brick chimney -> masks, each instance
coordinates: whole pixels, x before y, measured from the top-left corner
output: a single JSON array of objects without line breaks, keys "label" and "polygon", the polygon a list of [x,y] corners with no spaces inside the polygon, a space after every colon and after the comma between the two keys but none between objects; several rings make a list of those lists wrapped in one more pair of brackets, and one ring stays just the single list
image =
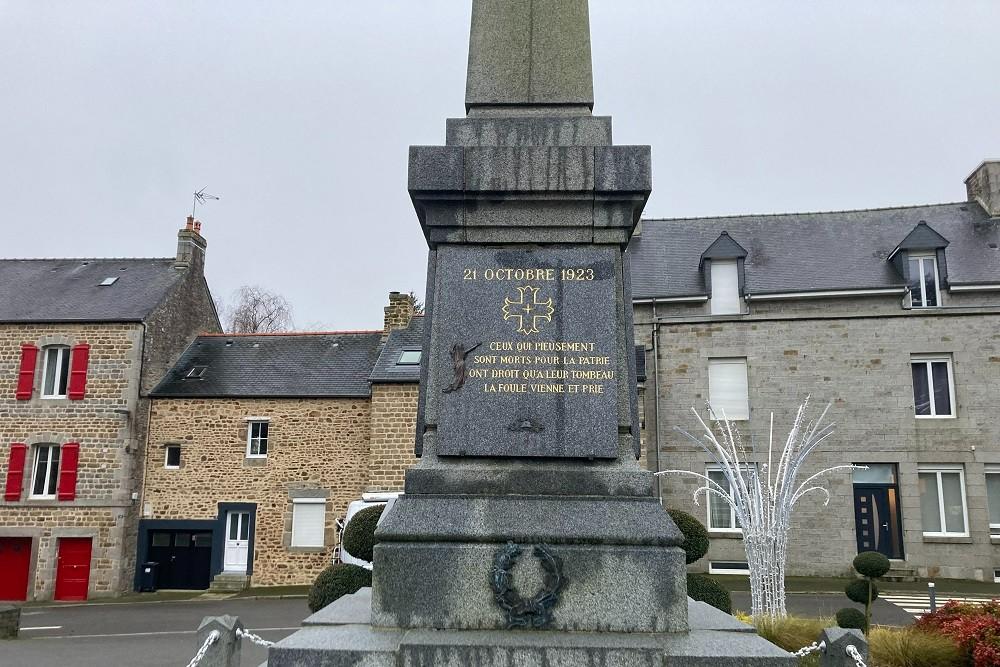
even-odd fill
[{"label": "brick chimney", "polygon": [[178,232],[178,241],[175,268],[184,270],[191,269],[199,273],[203,273],[207,242],[201,234],[201,222],[188,215],[185,227]]},{"label": "brick chimney", "polygon": [[977,203],[993,218],[1000,218],[1000,160],[985,160],[976,169],[965,181],[968,201]]},{"label": "brick chimney", "polygon": [[386,336],[393,330],[407,327],[414,314],[413,305],[408,294],[394,291],[389,293],[389,303],[384,309],[384,324],[383,329]]}]

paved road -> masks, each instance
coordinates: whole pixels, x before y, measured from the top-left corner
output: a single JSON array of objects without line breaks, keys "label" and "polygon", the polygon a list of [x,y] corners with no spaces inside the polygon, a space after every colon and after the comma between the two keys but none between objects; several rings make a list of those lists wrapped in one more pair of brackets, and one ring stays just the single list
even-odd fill
[{"label": "paved road", "polygon": [[[204,616],[227,614],[238,615],[248,629],[271,641],[276,641],[292,633],[309,613],[305,599],[233,599],[229,600],[146,603],[123,603],[23,608],[21,640],[0,643],[0,667],[185,667],[197,649],[195,631]],[[242,648],[242,666],[256,667],[266,660],[266,650],[244,640]]]},{"label": "paved road", "polygon": [[[791,593],[787,595],[786,608],[790,614],[800,616],[832,618],[839,609],[850,606],[863,610],[863,606],[853,603],[843,594],[813,594]],[[877,624],[902,626],[911,624],[915,617],[899,606],[878,598],[873,605],[873,623]],[[732,597],[734,609],[749,612],[751,607],[750,594],[745,592],[733,592]]]},{"label": "paved road", "polygon": [[[916,618],[930,612],[930,599],[928,593],[887,593],[881,598],[902,609]],[[936,595],[936,603],[939,607],[950,601],[974,604],[981,604],[992,601],[996,596],[970,596]]]}]

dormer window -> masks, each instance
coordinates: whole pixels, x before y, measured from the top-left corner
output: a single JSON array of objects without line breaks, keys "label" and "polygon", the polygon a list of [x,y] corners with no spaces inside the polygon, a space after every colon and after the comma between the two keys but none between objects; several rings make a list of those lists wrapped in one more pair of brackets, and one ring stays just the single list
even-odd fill
[{"label": "dormer window", "polygon": [[742,312],[740,294],[737,259],[731,260],[711,260],[711,285],[710,306],[712,315],[725,314],[737,314]]},{"label": "dormer window", "polygon": [[940,305],[940,283],[935,253],[931,252],[925,253],[918,253],[908,252],[909,276],[908,288],[910,293],[912,307],[917,308],[935,307]]}]

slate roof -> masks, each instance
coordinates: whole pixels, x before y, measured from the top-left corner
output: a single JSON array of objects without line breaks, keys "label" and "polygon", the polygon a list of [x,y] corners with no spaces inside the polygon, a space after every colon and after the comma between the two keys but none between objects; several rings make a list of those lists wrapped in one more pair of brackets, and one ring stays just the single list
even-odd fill
[{"label": "slate roof", "polygon": [[[182,277],[183,272],[174,268],[174,258],[130,259],[0,259],[0,322],[67,322],[142,321],[164,299]],[[119,278],[111,286],[100,286],[101,281],[113,277]]]},{"label": "slate roof", "polygon": [[401,365],[397,363],[401,353],[406,350],[421,350],[424,342],[424,316],[414,316],[407,327],[391,331],[370,377],[372,383],[418,383],[420,378],[420,364],[405,364]]},{"label": "slate roof", "polygon": [[629,248],[634,299],[664,298],[705,294],[704,280],[698,264],[702,253],[725,231],[748,252],[745,264],[747,294],[903,287],[902,279],[887,260],[891,252],[923,221],[950,242],[945,252],[950,283],[955,284],[1000,284],[1000,220],[990,218],[977,203],[957,203],[852,211],[683,219],[651,219],[642,221],[641,235],[632,239]]},{"label": "slate roof", "polygon": [[[382,331],[368,332],[350,332],[240,335],[210,334],[197,337],[150,395],[156,397],[370,397],[369,376],[378,356]],[[206,366],[203,377],[196,379],[185,378],[194,366]]]}]

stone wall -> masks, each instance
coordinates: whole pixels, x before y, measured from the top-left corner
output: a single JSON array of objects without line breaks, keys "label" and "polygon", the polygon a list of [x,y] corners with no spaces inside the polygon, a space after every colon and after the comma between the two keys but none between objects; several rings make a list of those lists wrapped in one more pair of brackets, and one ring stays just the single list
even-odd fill
[{"label": "stone wall", "polygon": [[[11,442],[29,444],[21,501],[0,501],[0,536],[33,536],[36,555],[29,599],[51,598],[55,576],[56,538],[94,536],[89,593],[96,596],[119,592],[118,573],[124,554],[123,515],[132,504],[130,496],[133,489],[126,471],[136,453],[132,431],[137,403],[142,335],[140,324],[4,324],[0,326],[0,479],[6,479]],[[23,342],[39,346],[89,344],[90,350],[85,399],[40,399],[43,355],[40,351],[31,401],[15,401],[15,391]],[[71,501],[29,499],[34,444],[60,444],[80,442],[76,497]]]},{"label": "stone wall", "polygon": [[371,447],[368,488],[372,491],[391,491],[402,490],[405,470],[417,462],[414,452],[416,419],[419,388],[417,383],[405,384],[375,384],[372,388],[372,412]]},{"label": "stone wall", "polygon": [[383,330],[387,336],[392,330],[404,328],[408,325],[414,314],[413,304],[410,299],[409,295],[399,292],[390,292],[388,305],[384,309],[384,323]]},{"label": "stone wall", "polygon": [[[809,461],[802,478],[826,466],[844,463],[894,463],[898,465],[906,566],[925,576],[992,579],[993,569],[1000,567],[1000,548],[991,543],[986,501],[984,465],[1000,463],[1000,446],[995,435],[996,387],[1000,386],[1000,309],[986,309],[983,297],[950,296],[951,309],[903,310],[896,298],[826,299],[752,308],[751,315],[712,318],[691,314],[691,309],[659,306],[659,417],[653,391],[653,356],[649,352],[645,406],[645,439],[652,449],[658,441],[661,467],[704,471],[709,458],[673,430],[676,425],[697,435],[700,428],[690,410],[692,406],[703,413],[708,396],[707,370],[709,357],[747,357],[751,419],[740,424],[745,436],[757,447],[756,461],[766,461],[768,413],[774,412],[776,436],[782,442],[800,401],[811,393],[814,412],[830,402],[829,420],[836,423],[836,434]],[[827,482],[833,498],[825,508],[820,494],[805,497],[795,512],[789,556],[789,575],[845,575],[857,550],[851,473],[834,473]],[[964,464],[969,538],[923,536],[917,470],[919,464]],[[953,359],[957,417],[949,419],[915,419],[910,354],[949,353]],[[671,476],[662,480],[665,504],[692,512],[705,522],[707,504],[693,505],[694,480]],[[704,570],[709,560],[745,560],[741,540],[716,534],[707,558],[696,565]],[[636,306],[636,339],[652,348],[652,310],[649,305]]]},{"label": "stone wall", "polygon": [[[331,560],[336,539],[335,518],[343,516],[349,501],[359,499],[367,483],[371,426],[370,401],[366,398],[320,399],[153,399],[142,502],[144,519],[216,519],[220,501],[257,503],[252,581],[254,585],[309,584]],[[293,493],[322,492],[327,496],[325,546],[320,548],[290,547]],[[270,418],[268,454],[265,461],[246,458],[246,417]],[[164,445],[181,444],[181,469],[175,470],[164,468]]]}]

